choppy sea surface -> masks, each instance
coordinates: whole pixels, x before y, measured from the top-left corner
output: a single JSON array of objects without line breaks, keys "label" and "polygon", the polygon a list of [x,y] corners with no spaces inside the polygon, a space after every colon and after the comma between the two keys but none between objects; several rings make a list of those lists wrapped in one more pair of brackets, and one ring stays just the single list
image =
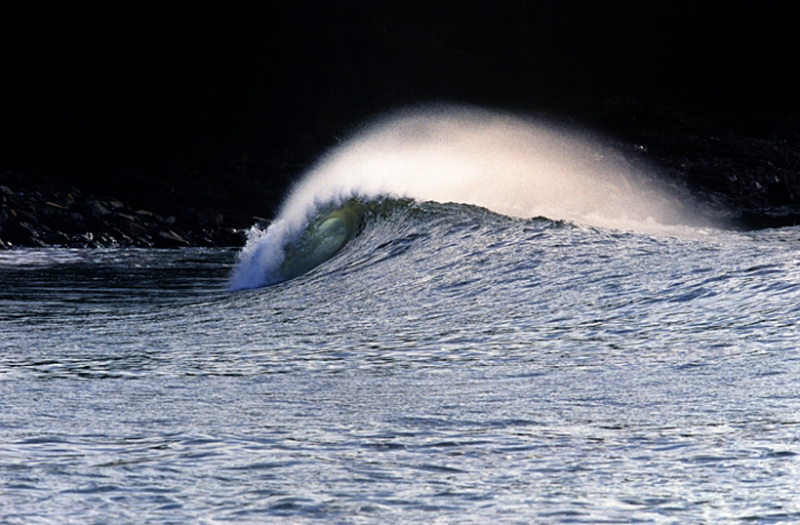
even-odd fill
[{"label": "choppy sea surface", "polygon": [[332,258],[303,275],[268,287],[232,291],[228,285],[239,255],[230,249],[9,250],[0,255],[0,523],[11,525],[221,523],[800,523],[800,228],[739,232],[705,229],[684,236],[635,233],[539,219],[514,219],[469,205],[403,202],[368,218],[358,233]]}]

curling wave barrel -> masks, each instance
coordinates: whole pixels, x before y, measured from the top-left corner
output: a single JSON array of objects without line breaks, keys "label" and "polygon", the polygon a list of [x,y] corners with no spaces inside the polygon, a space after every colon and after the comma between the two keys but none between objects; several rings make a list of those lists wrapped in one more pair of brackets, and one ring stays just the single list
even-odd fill
[{"label": "curling wave barrel", "polygon": [[280,268],[280,275],[286,280],[296,277],[309,271],[334,256],[358,231],[360,220],[360,205],[355,199],[334,210],[320,213],[303,232],[298,240],[286,246],[284,260]]}]

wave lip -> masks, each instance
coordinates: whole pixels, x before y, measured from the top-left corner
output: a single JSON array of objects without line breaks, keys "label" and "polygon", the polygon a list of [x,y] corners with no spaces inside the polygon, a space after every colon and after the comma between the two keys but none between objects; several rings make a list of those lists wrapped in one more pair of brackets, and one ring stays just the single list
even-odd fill
[{"label": "wave lip", "polygon": [[333,256],[356,232],[347,218],[348,202],[366,202],[383,197],[475,205],[510,217],[528,218],[539,217],[593,226],[655,233],[682,225],[692,226],[694,213],[674,190],[659,185],[647,172],[630,164],[614,149],[577,131],[506,113],[459,106],[434,106],[403,110],[376,121],[324,157],[290,191],[277,218],[266,231],[252,230],[232,279],[231,288],[254,288],[296,277]]},{"label": "wave lip", "polygon": [[338,253],[347,242],[357,234],[361,219],[361,207],[358,199],[352,199],[337,207],[330,204],[320,210],[299,229],[297,225],[281,217],[271,224],[266,231],[253,227],[248,233],[248,240],[245,247],[239,256],[239,260],[230,281],[231,290],[260,287],[292,279],[309,271]]}]

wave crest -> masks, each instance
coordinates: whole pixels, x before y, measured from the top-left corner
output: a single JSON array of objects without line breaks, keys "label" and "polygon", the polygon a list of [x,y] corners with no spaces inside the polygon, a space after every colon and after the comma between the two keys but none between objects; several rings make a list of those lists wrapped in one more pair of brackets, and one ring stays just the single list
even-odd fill
[{"label": "wave crest", "polygon": [[[292,188],[275,221],[264,231],[252,229],[232,279],[232,289],[263,286],[299,275],[339,251],[338,239],[350,240],[352,232],[334,220],[325,227],[326,214],[347,208],[354,198],[368,201],[383,196],[421,201],[454,202],[483,207],[504,215],[523,218],[540,217],[588,225],[650,232],[664,226],[693,223],[693,215],[673,190],[658,184],[645,170],[632,166],[614,149],[577,131],[505,113],[457,106],[439,106],[404,110],[373,122],[342,145],[332,150]],[[304,242],[309,246],[307,258],[296,247]],[[321,229],[323,237],[313,241],[315,229]],[[303,259],[303,265],[291,263]]]}]

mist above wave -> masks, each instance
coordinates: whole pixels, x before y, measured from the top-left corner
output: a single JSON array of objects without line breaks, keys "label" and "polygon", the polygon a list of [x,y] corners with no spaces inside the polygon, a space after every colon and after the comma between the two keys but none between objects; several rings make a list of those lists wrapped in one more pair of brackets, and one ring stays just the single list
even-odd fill
[{"label": "mist above wave", "polygon": [[235,288],[261,286],[277,280],[276,270],[283,262],[286,247],[296,241],[321,208],[336,206],[355,196],[367,199],[381,197],[408,198],[420,201],[453,202],[480,206],[505,215],[524,218],[539,217],[595,226],[649,232],[656,232],[694,224],[696,215],[675,190],[660,183],[645,169],[631,164],[615,149],[581,131],[550,123],[508,113],[461,106],[429,106],[402,110],[374,121],[327,154],[296,183],[289,193],[277,218],[265,232],[253,230],[232,281]]},{"label": "mist above wave", "polygon": [[574,129],[507,113],[459,106],[433,106],[399,111],[374,122],[325,156],[292,190],[281,215],[291,216],[304,214],[309,203],[346,198],[354,194],[370,197],[384,195],[442,202],[456,202],[481,206],[514,217],[542,217],[600,226],[636,228],[637,223],[683,224],[694,221],[691,214],[674,193],[656,180],[646,171],[627,162],[619,152],[584,133]]}]

